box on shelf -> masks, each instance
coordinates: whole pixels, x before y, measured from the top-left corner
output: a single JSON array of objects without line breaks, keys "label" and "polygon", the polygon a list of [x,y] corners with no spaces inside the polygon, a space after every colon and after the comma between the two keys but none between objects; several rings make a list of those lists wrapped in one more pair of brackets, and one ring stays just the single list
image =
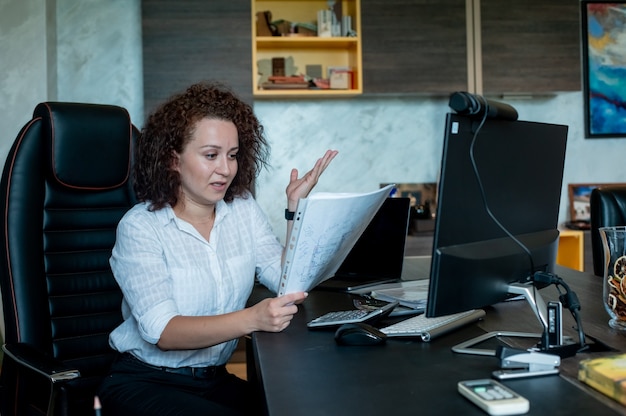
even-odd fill
[{"label": "box on shelf", "polygon": [[330,89],[348,89],[352,88],[353,70],[350,68],[329,68],[329,73]]}]

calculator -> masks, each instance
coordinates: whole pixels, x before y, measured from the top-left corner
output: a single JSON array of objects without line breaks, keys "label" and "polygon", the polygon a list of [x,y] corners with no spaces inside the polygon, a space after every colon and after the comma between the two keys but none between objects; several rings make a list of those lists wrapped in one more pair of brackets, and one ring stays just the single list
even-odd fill
[{"label": "calculator", "polygon": [[362,323],[367,322],[389,315],[394,308],[400,303],[396,302],[391,302],[378,308],[356,309],[352,310],[334,311],[329,312],[310,321],[306,324],[310,328],[314,328],[338,326],[348,323]]}]

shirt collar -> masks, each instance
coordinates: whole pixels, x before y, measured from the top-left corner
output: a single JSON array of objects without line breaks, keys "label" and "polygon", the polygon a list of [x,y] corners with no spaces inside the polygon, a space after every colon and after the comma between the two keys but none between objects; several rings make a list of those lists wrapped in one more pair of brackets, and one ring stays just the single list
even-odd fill
[{"label": "shirt collar", "polygon": [[[174,222],[177,217],[176,217],[172,207],[168,204],[162,209],[155,211],[155,214],[164,227],[167,223]],[[219,200],[216,205],[216,216],[215,220],[214,225],[221,223],[226,216],[231,212],[232,208],[223,200]]]}]

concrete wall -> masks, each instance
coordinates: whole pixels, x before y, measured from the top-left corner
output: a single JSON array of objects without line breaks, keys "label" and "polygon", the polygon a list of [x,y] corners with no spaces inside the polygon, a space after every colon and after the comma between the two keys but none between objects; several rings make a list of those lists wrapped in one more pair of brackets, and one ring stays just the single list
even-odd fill
[{"label": "concrete wall", "polygon": [[[141,123],[143,116],[143,79],[141,47],[141,15],[140,0],[0,0],[0,160],[4,161],[9,150],[20,129],[31,117],[33,109],[41,101],[66,101],[113,104],[127,108],[133,120]],[[4,322],[0,319],[0,334],[4,333]]]}]

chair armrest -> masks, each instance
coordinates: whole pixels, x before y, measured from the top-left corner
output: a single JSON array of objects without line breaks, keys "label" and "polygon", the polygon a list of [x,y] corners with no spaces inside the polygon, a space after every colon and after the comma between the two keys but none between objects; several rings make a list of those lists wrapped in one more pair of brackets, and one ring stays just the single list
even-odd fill
[{"label": "chair armrest", "polygon": [[62,382],[75,379],[81,377],[80,373],[77,369],[73,369],[66,366],[60,361],[49,356],[36,349],[30,345],[25,343],[18,343],[14,344],[4,344],[2,348],[5,354],[5,359],[10,358],[18,364],[42,375],[48,379],[52,383]]}]

